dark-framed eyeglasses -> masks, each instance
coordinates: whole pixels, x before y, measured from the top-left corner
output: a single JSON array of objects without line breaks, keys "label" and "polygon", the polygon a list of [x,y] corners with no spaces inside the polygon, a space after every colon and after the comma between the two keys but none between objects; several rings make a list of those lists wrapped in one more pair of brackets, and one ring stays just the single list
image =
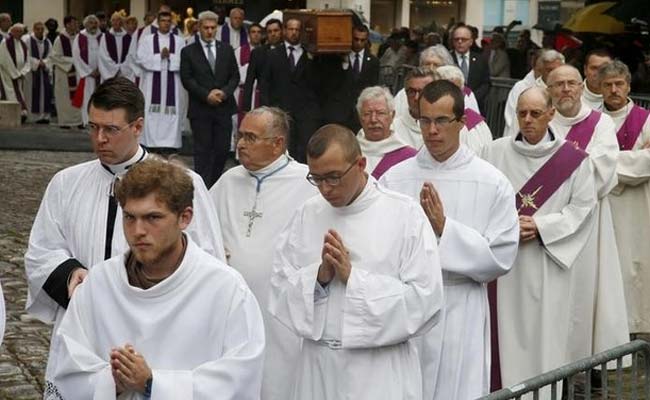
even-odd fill
[{"label": "dark-framed eyeglasses", "polygon": [[429,130],[432,124],[438,129],[443,129],[449,126],[453,122],[461,120],[457,117],[442,116],[432,119],[425,117],[419,118],[418,123],[421,129]]},{"label": "dark-framed eyeglasses", "polygon": [[241,140],[248,144],[254,144],[258,142],[259,141],[278,138],[277,137],[279,136],[256,136],[255,134],[248,132],[237,132],[236,137],[236,142],[239,142]]},{"label": "dark-framed eyeglasses", "polygon": [[108,137],[113,137],[118,135],[124,130],[133,125],[139,119],[136,119],[121,127],[119,127],[112,125],[103,125],[97,124],[93,122],[89,122],[86,130],[89,135],[97,135],[101,132]]},{"label": "dark-framed eyeglasses", "polygon": [[306,178],[308,182],[315,186],[319,186],[324,183],[330,186],[336,186],[340,185],[342,178],[357,164],[358,160],[357,160],[349,166],[341,175],[332,175],[320,176],[309,173],[307,174]]}]

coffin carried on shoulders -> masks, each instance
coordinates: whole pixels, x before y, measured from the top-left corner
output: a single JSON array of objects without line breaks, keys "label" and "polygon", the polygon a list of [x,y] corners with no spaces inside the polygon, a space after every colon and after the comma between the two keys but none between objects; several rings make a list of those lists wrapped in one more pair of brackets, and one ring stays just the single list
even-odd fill
[{"label": "coffin carried on shoulders", "polygon": [[304,48],[309,52],[315,54],[340,53],[351,52],[353,19],[353,12],[345,10],[325,10],[303,9],[301,10],[284,10],[283,15],[284,24],[288,19],[297,19],[302,21],[301,42]]}]

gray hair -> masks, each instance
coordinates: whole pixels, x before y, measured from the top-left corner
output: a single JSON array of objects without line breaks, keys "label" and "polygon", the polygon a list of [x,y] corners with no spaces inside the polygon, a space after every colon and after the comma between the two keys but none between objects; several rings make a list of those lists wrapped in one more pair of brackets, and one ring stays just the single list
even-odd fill
[{"label": "gray hair", "polygon": [[363,103],[369,100],[380,99],[386,100],[385,101],[388,109],[391,114],[395,109],[394,99],[392,95],[388,89],[384,87],[378,86],[372,86],[364,89],[359,96],[356,105],[357,114],[361,115]]},{"label": "gray hair", "polygon": [[86,24],[93,20],[99,24],[99,20],[97,16],[93,14],[89,14],[91,15],[86,16],[83,21],[83,26],[85,27]]},{"label": "gray hair", "polygon": [[446,65],[436,69],[436,71],[439,75],[441,79],[445,79],[459,85],[461,89],[465,85],[465,81],[464,76],[461,70],[455,65]]},{"label": "gray hair", "polygon": [[11,20],[11,15],[8,13],[0,13],[0,20]]},{"label": "gray hair", "polygon": [[616,76],[623,76],[627,83],[630,84],[631,82],[631,74],[627,65],[619,60],[615,60],[608,63],[603,64],[598,70],[598,79],[601,83],[605,79]]},{"label": "gray hair", "polygon": [[[25,30],[25,26],[24,24],[17,22],[19,23],[14,23],[9,29],[10,31],[14,29],[20,29],[24,31]],[[17,39],[19,39],[18,37]]]},{"label": "gray hair", "polygon": [[427,77],[431,77],[435,80],[439,79],[439,74],[432,69],[424,67],[417,67],[409,70],[406,75],[404,79],[404,85],[406,85],[411,79]]},{"label": "gray hair", "polygon": [[563,64],[565,63],[565,59],[564,55],[557,51],[553,49],[548,49],[543,51],[540,57],[541,61],[545,63],[549,63],[558,60]]},{"label": "gray hair", "polygon": [[235,13],[239,13],[243,18],[245,15],[245,13],[243,9],[238,7],[234,7],[236,8],[231,9],[229,13],[229,16],[231,16]]},{"label": "gray hair", "polygon": [[218,23],[219,18],[217,14],[211,11],[207,10],[200,13],[199,13],[198,17],[198,21],[199,25],[204,21],[208,20],[212,20]]},{"label": "gray hair", "polygon": [[288,144],[290,129],[290,117],[286,112],[277,107],[261,106],[250,111],[245,115],[256,116],[268,116],[268,123],[266,129],[266,135],[273,135],[282,136],[285,140],[285,145]]},{"label": "gray hair", "polygon": [[432,46],[425,49],[421,52],[419,62],[421,66],[425,59],[429,58],[434,56],[438,58],[446,65],[453,65],[454,63],[452,57],[447,49],[441,44],[436,45]]}]

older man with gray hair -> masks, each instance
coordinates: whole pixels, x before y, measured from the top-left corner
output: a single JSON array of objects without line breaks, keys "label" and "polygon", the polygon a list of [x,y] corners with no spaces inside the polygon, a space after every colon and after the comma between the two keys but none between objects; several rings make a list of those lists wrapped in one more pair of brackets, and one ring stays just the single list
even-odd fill
[{"label": "older man with gray hair", "polygon": [[20,39],[25,29],[23,24],[17,23],[11,27],[9,37],[0,43],[0,75],[5,96],[7,100],[18,102],[21,107],[21,113],[23,121],[26,119],[28,110],[25,99],[23,86],[25,77],[31,72],[28,51],[26,44]]},{"label": "older man with gray hair", "polygon": [[308,168],[287,156],[287,147],[289,136],[289,120],[286,113],[275,107],[261,107],[248,112],[239,126],[236,144],[241,165],[227,170],[209,191],[218,214],[230,265],[241,273],[260,303],[264,319],[267,344],[261,398],[265,400],[285,400],[291,398],[293,379],[300,349],[300,339],[267,313],[267,307],[273,250],[278,242],[278,233],[289,221],[295,209],[307,199],[317,194],[317,190],[306,179]]},{"label": "older man with gray hair", "polygon": [[519,134],[519,125],[516,116],[516,107],[519,96],[526,89],[535,86],[546,88],[546,81],[549,74],[553,69],[565,64],[565,57],[556,50],[549,49],[542,51],[541,55],[537,58],[534,69],[538,69],[541,75],[533,80],[527,77],[517,82],[511,90],[508,96],[504,113],[505,121],[506,125],[502,136],[510,136]]},{"label": "older man with gray hair", "polygon": [[613,189],[609,198],[611,202],[613,219],[622,271],[628,314],[628,322],[631,333],[650,332],[650,292],[647,284],[650,280],[650,246],[639,245],[639,238],[648,238],[650,234],[650,112],[634,103],[629,97],[631,77],[628,67],[620,61],[616,60],[602,66],[599,70],[598,75],[604,102],[603,112],[613,119],[620,152],[618,156],[616,171],[618,176],[618,185]]},{"label": "older man with gray hair", "polygon": [[97,85],[100,83],[100,73],[98,67],[98,63],[100,51],[100,41],[103,33],[99,30],[99,19],[92,14],[85,17],[83,21],[84,29],[75,37],[72,50],[78,85],[76,94],[73,100],[73,105],[81,109],[83,125],[88,125],[88,102]]},{"label": "older man with gray hair", "polygon": [[224,43],[230,44],[235,49],[249,44],[247,32],[246,28],[244,26],[245,13],[243,9],[237,7],[230,10],[229,16],[224,24],[219,27],[217,35],[217,39]]},{"label": "older man with gray hair", "polygon": [[401,141],[392,131],[392,122],[395,114],[393,97],[387,89],[376,85],[365,89],[361,92],[356,105],[357,110],[362,127],[356,135],[363,155],[367,159],[366,171],[378,180],[390,167],[417,154],[417,150]]}]

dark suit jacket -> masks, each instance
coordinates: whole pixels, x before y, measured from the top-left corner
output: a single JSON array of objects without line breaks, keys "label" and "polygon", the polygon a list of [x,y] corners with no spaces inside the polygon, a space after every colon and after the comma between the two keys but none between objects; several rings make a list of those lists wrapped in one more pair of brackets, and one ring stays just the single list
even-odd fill
[{"label": "dark suit jacket", "polygon": [[[466,85],[470,87],[474,93],[482,110],[489,90],[490,82],[490,73],[487,61],[480,53],[476,52],[470,51],[469,60],[469,74]],[[457,66],[460,66],[456,57],[456,54],[452,49],[451,53]]]},{"label": "dark suit jacket", "polygon": [[[233,115],[237,109],[233,94],[239,83],[239,72],[236,59],[232,47],[228,44],[216,41],[216,60],[215,71],[211,71],[210,66],[204,52],[200,40],[183,48],[181,52],[181,66],[180,70],[182,84],[188,92],[189,98],[188,118],[209,118],[214,116]],[[213,89],[221,89],[226,95],[225,100],[218,105],[212,105],[207,102],[208,93]]]},{"label": "dark suit jacket", "polygon": [[242,107],[244,111],[249,111],[251,107],[253,96],[254,83],[258,80],[258,90],[259,88],[259,81],[261,81],[265,66],[266,66],[267,54],[270,49],[270,45],[266,44],[256,48],[251,52],[243,91],[243,103]]},{"label": "dark suit jacket", "polygon": [[318,77],[314,69],[313,63],[308,56],[307,51],[303,49],[303,53],[292,72],[290,68],[289,61],[284,43],[268,51],[266,63],[261,81],[259,82],[261,94],[261,104],[278,107],[290,113],[291,117],[296,121],[311,119],[322,119],[317,95]]}]

